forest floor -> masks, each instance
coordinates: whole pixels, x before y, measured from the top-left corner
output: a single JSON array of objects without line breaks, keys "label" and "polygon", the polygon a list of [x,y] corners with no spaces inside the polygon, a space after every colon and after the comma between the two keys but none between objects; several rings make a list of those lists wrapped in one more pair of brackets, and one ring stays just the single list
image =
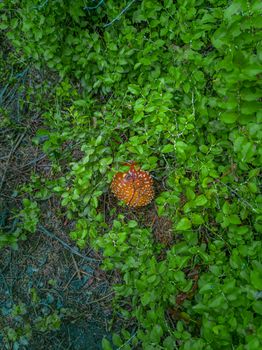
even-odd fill
[{"label": "forest floor", "polygon": [[[101,349],[101,338],[110,334],[111,324],[108,323],[112,318],[112,303],[113,293],[110,287],[113,281],[116,282],[118,277],[115,273],[111,275],[100,269],[101,257],[89,249],[79,251],[68,237],[68,233],[70,224],[59,215],[60,209],[54,199],[50,199],[41,208],[42,221],[44,225],[39,227],[36,233],[28,237],[26,241],[21,241],[18,250],[7,248],[1,249],[0,264],[0,307],[4,318],[0,319],[0,328],[7,330],[16,324],[16,328],[21,322],[21,327],[28,323],[32,326],[33,336],[30,342],[30,349],[88,349]],[[27,86],[37,84],[32,79],[34,72],[26,71],[21,80],[19,75],[8,81],[2,78],[0,87],[1,107],[0,156],[0,228],[11,231],[16,219],[14,213],[21,208],[22,198],[19,194],[19,188],[30,181],[31,174],[45,173],[48,178],[50,171],[50,165],[48,159],[31,140],[42,123],[40,110],[35,113],[28,110],[28,105],[25,101]],[[57,315],[61,324],[56,332],[39,331],[39,322],[50,322],[46,316],[48,309],[52,309],[52,315]],[[27,305],[22,317],[15,318],[10,316],[17,305]],[[48,331],[48,324],[44,325]]]}]

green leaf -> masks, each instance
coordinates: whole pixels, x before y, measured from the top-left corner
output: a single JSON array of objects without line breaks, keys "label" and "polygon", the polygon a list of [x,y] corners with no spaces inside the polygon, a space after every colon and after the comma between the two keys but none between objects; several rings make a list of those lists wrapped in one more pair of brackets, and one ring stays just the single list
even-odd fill
[{"label": "green leaf", "polygon": [[190,220],[187,218],[182,218],[178,223],[176,226],[176,229],[182,231],[184,231],[190,229],[192,225],[191,224]]},{"label": "green leaf", "polygon": [[130,220],[128,223],[128,227],[133,228],[138,226],[137,222],[134,220]]},{"label": "green leaf", "polygon": [[262,302],[260,299],[259,301],[255,301],[252,306],[254,311],[260,315],[262,315]]},{"label": "green leaf", "polygon": [[199,195],[194,201],[194,202],[196,206],[204,206],[208,201],[206,197],[204,196],[206,195],[201,194],[203,195]]},{"label": "green leaf", "polygon": [[202,294],[208,294],[213,293],[213,290],[214,292],[216,286],[214,284],[210,283],[208,283],[204,284],[199,290],[199,293]]},{"label": "green leaf", "polygon": [[106,158],[102,158],[100,161],[100,163],[103,167],[106,166],[110,165],[112,163],[113,159],[112,157],[108,157]]},{"label": "green leaf", "polygon": [[262,271],[254,270],[250,272],[250,278],[251,282],[254,287],[255,288],[259,290],[262,290]]},{"label": "green leaf", "polygon": [[114,333],[113,332],[112,340],[114,345],[117,345],[115,346],[119,347],[124,344],[123,343],[123,342],[121,338],[118,334]]},{"label": "green leaf", "polygon": [[152,298],[151,293],[152,292],[145,292],[143,296],[141,298],[141,302],[143,306],[144,306],[148,305],[151,301]]},{"label": "green leaf", "polygon": [[231,254],[230,260],[230,264],[234,269],[238,269],[242,266],[243,262],[239,255],[239,253],[237,249],[233,249],[232,253]]},{"label": "green leaf", "polygon": [[162,148],[162,153],[167,153],[174,152],[174,145],[170,144],[166,145]]},{"label": "green leaf", "polygon": [[141,120],[143,119],[144,115],[144,113],[142,112],[135,114],[133,118],[133,120],[136,124],[137,123]]},{"label": "green leaf", "polygon": [[224,14],[224,18],[228,20],[230,20],[234,14],[240,13],[238,12],[241,11],[241,2],[235,2],[233,3],[225,10]]},{"label": "green leaf", "polygon": [[221,295],[219,295],[214,298],[213,299],[208,305],[210,308],[219,308],[223,305],[225,304],[225,298]]},{"label": "green leaf", "polygon": [[199,214],[193,213],[191,217],[191,219],[192,223],[196,225],[200,225],[204,223],[204,221],[203,217]]},{"label": "green leaf", "polygon": [[130,84],[128,87],[128,92],[129,90],[132,94],[136,95],[139,95],[140,93],[140,87],[138,85],[134,84]]},{"label": "green leaf", "polygon": [[113,349],[110,342],[105,338],[103,338],[102,341],[102,349],[105,350],[113,350]]},{"label": "green leaf", "polygon": [[185,93],[188,93],[190,90],[190,84],[191,83],[187,82],[183,84],[183,89]]},{"label": "green leaf", "polygon": [[221,114],[221,119],[224,123],[229,124],[235,123],[237,121],[238,117],[238,115],[236,113],[232,112],[225,112]]},{"label": "green leaf", "polygon": [[156,280],[157,276],[155,275],[153,275],[147,278],[148,283],[150,283],[150,284],[154,282]]},{"label": "green leaf", "polygon": [[193,200],[195,197],[196,196],[193,190],[189,187],[187,187],[186,190],[186,196],[188,200]]},{"label": "green leaf", "polygon": [[109,257],[114,255],[116,251],[116,248],[113,246],[108,245],[108,247],[107,245],[104,251],[104,256]]},{"label": "green leaf", "polygon": [[227,215],[231,212],[232,208],[231,210],[231,205],[226,201],[223,205],[222,210],[225,215]]},{"label": "green leaf", "polygon": [[163,330],[161,326],[159,325],[154,325],[153,328],[150,333],[150,340],[155,343],[159,343],[161,338],[163,334]]},{"label": "green leaf", "polygon": [[142,145],[138,145],[136,148],[138,152],[138,153],[142,155],[144,153],[144,149]]},{"label": "green leaf", "polygon": [[241,224],[241,221],[238,215],[237,214],[233,214],[229,216],[228,219],[231,224],[235,224],[236,225]]},{"label": "green leaf", "polygon": [[242,161],[247,161],[248,163],[255,154],[255,149],[254,145],[250,142],[246,142],[243,146],[241,150]]},{"label": "green leaf", "polygon": [[0,23],[0,30],[4,30],[8,28],[8,24],[6,23]]}]

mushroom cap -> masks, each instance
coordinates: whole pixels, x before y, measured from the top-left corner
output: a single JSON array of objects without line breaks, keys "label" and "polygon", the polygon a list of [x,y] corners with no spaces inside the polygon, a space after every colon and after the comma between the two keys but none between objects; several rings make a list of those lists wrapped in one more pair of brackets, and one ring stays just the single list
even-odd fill
[{"label": "mushroom cap", "polygon": [[150,203],[154,197],[153,179],[148,172],[142,170],[133,162],[127,165],[131,168],[126,172],[119,172],[114,175],[111,185],[111,189],[112,191],[118,199],[124,201],[127,206],[134,207],[141,207],[146,205]]}]

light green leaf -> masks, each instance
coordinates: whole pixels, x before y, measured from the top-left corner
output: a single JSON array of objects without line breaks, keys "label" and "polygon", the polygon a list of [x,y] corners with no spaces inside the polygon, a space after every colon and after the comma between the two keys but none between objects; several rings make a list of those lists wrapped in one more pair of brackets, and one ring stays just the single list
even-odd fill
[{"label": "light green leaf", "polygon": [[137,223],[135,220],[130,220],[128,223],[128,227],[132,228],[137,227],[138,224]]},{"label": "light green leaf", "polygon": [[182,218],[176,226],[176,229],[182,231],[184,231],[190,229],[192,225],[189,219],[187,218]]},{"label": "light green leaf", "polygon": [[162,153],[167,153],[174,152],[174,145],[170,144],[165,145],[162,149]]},{"label": "light green leaf", "polygon": [[238,215],[237,214],[233,214],[229,216],[228,219],[231,224],[235,224],[236,225],[241,224],[241,221]]},{"label": "light green leaf", "polygon": [[141,298],[141,302],[143,306],[148,305],[151,301],[151,292],[146,292],[146,294],[145,292]]},{"label": "light green leaf", "polygon": [[153,328],[150,333],[150,337],[151,341],[155,343],[159,343],[161,336],[162,338],[163,332],[162,327],[159,325],[154,325]]},{"label": "light green leaf", "polygon": [[198,225],[200,225],[204,223],[204,221],[203,217],[199,214],[194,213],[193,215],[192,213],[191,219],[193,224]]},{"label": "light green leaf", "polygon": [[255,301],[252,306],[254,311],[258,314],[261,315],[262,315],[262,301],[260,300],[256,301]]},{"label": "light green leaf", "polygon": [[254,271],[251,271],[250,275],[250,279],[252,284],[256,289],[261,290],[262,290],[262,272],[261,272],[257,270],[252,270]]},{"label": "light green leaf", "polygon": [[203,195],[199,195],[194,201],[194,202],[196,206],[204,206],[208,201],[206,197],[204,196],[206,195],[201,194]]},{"label": "light green leaf", "polygon": [[218,308],[225,304],[225,298],[221,295],[216,296],[209,304],[209,307],[212,308]]},{"label": "light green leaf", "polygon": [[102,349],[105,350],[113,350],[113,349],[109,341],[105,338],[103,338],[102,341]]},{"label": "light green leaf", "polygon": [[128,92],[129,90],[132,94],[136,95],[139,95],[140,93],[140,87],[138,85],[134,84],[130,84],[128,87]]},{"label": "light green leaf", "polygon": [[232,123],[236,122],[237,118],[238,120],[238,115],[236,113],[232,112],[225,112],[221,114],[221,119],[224,123],[228,124],[232,124]]}]

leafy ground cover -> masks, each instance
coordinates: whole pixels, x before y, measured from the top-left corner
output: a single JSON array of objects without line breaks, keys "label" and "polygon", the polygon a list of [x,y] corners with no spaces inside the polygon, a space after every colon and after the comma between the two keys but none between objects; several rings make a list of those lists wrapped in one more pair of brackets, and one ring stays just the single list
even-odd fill
[{"label": "leafy ground cover", "polygon": [[[47,211],[68,224],[68,233],[80,249],[90,249],[103,255],[102,269],[118,277],[112,279],[111,287],[114,294],[114,320],[121,318],[122,330],[102,340],[103,349],[221,349],[256,350],[262,346],[261,317],[262,313],[261,212],[261,195],[259,191],[259,177],[261,162],[261,99],[261,5],[259,1],[160,1],[154,0],[132,1],[55,1],[13,0],[0,3],[2,36],[14,49],[13,63],[24,68],[17,76],[1,74],[4,82],[1,92],[4,115],[3,125],[9,125],[9,130],[17,130],[7,100],[17,89],[18,79],[26,74],[35,74],[36,89],[26,89],[23,99],[30,126],[34,120],[31,113],[36,107],[41,120],[32,141],[46,163],[44,169],[35,169],[30,180],[15,190],[24,207],[13,217],[11,228],[4,222],[0,245],[19,247],[19,240],[48,231]],[[108,188],[115,172],[122,169],[126,160],[135,160],[155,178],[156,200],[147,207],[135,210],[118,203]],[[12,339],[5,335],[2,342],[7,349]],[[49,78],[39,75],[43,67],[49,71]],[[4,172],[2,183],[6,183],[8,173]],[[19,140],[11,136],[14,141],[13,151]],[[54,214],[50,203],[56,203]],[[51,322],[47,332],[56,326]],[[60,311],[56,309],[54,318],[58,317]]]}]

